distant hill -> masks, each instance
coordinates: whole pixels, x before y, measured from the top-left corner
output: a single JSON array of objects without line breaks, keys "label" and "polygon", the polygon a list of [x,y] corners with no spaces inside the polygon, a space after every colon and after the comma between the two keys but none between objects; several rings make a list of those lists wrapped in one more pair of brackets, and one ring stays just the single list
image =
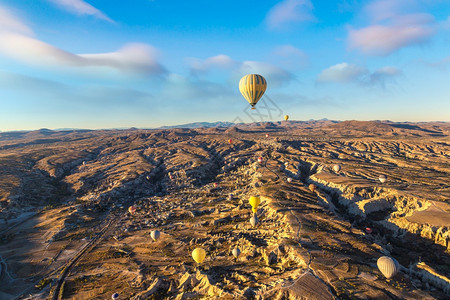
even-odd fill
[{"label": "distant hill", "polygon": [[190,128],[188,129],[197,128],[204,128],[223,127],[230,127],[235,125],[235,123],[227,122],[212,122],[214,123],[206,122],[195,122],[193,123],[183,124],[179,125],[167,126],[163,126],[159,127],[159,129],[163,129],[180,128]]}]

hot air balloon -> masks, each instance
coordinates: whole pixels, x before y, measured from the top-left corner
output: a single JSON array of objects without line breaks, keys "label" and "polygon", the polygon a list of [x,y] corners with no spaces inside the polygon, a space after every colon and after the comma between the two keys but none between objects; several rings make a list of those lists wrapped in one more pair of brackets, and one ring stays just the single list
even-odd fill
[{"label": "hot air balloon", "polygon": [[230,200],[233,200],[233,196],[234,198],[233,194],[229,194],[228,199],[228,200],[232,201]]},{"label": "hot air balloon", "polygon": [[264,77],[260,75],[256,74],[248,74],[241,78],[239,85],[239,89],[244,98],[248,101],[253,109],[255,109],[255,105],[260,99],[263,95],[267,87],[267,83]]},{"label": "hot air balloon", "polygon": [[265,137],[268,138],[269,138],[269,134],[266,134]]},{"label": "hot air balloon", "polygon": [[153,240],[154,241],[158,240],[160,237],[160,231],[158,230],[154,230],[152,231],[151,231],[150,235]]},{"label": "hot air balloon", "polygon": [[249,199],[249,202],[253,209],[257,209],[259,205],[261,200],[260,201],[260,197],[255,196],[251,196]]},{"label": "hot air balloon", "polygon": [[214,188],[217,188],[218,187],[218,183],[216,182],[213,183]]},{"label": "hot air balloon", "polygon": [[366,227],[365,230],[366,233],[370,234],[374,231],[369,227]]},{"label": "hot air balloon", "polygon": [[238,258],[241,252],[239,248],[237,248],[237,247],[233,249],[232,252],[233,256],[236,258]]},{"label": "hot air balloon", "polygon": [[192,253],[192,256],[195,261],[200,264],[201,263],[203,262],[206,256],[206,251],[202,248],[195,248]]},{"label": "hot air balloon", "polygon": [[284,119],[286,122],[289,118],[289,116],[287,115],[286,116],[285,114]]},{"label": "hot air balloon", "polygon": [[118,293],[114,293],[112,296],[112,299],[118,299],[119,295]]},{"label": "hot air balloon", "polygon": [[228,142],[230,144],[232,144],[232,139],[229,139]]},{"label": "hot air balloon", "polygon": [[287,178],[287,182],[290,183],[292,182],[292,178],[288,177],[290,178]]},{"label": "hot air balloon", "polygon": [[377,265],[381,273],[388,279],[389,279],[396,275],[400,269],[400,265],[399,264],[395,259],[387,256],[381,256],[377,261]]},{"label": "hot air balloon", "polygon": [[255,214],[250,218],[250,222],[253,227],[255,227],[258,223],[259,220],[258,219],[256,214]]},{"label": "hot air balloon", "polygon": [[289,164],[288,162],[285,162],[284,165],[286,168],[290,165]]},{"label": "hot air balloon", "polygon": [[131,205],[128,209],[129,213],[133,215],[136,211],[136,207],[132,206]]},{"label": "hot air balloon", "polygon": [[258,163],[262,164],[263,160],[263,158],[262,157],[258,157],[257,162],[258,160]]},{"label": "hot air balloon", "polygon": [[339,173],[341,169],[341,165],[340,164],[336,164],[333,166],[333,170],[338,173],[338,171]]},{"label": "hot air balloon", "polygon": [[382,174],[382,175],[379,176],[379,180],[381,183],[385,183],[387,181],[387,177],[386,176]]},{"label": "hot air balloon", "polygon": [[316,188],[317,187],[313,184],[311,184],[310,183],[309,188],[311,192],[315,192]]}]

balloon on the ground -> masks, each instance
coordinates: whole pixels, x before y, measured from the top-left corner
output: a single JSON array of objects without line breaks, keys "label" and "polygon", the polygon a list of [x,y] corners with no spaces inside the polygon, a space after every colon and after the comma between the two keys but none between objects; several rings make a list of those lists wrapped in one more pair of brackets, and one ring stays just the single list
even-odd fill
[{"label": "balloon on the ground", "polygon": [[286,116],[285,114],[284,119],[286,122],[289,118],[289,116],[287,115]]},{"label": "balloon on the ground", "polygon": [[192,253],[192,256],[194,260],[198,263],[202,263],[204,260],[206,256],[206,251],[202,248],[195,248]]},{"label": "balloon on the ground", "polygon": [[379,180],[381,183],[385,183],[387,181],[387,177],[386,176],[382,174],[382,175],[379,176]]},{"label": "balloon on the ground", "polygon": [[237,247],[233,249],[232,252],[233,256],[236,258],[238,258],[241,252],[239,248],[237,248]]},{"label": "balloon on the ground", "polygon": [[336,164],[333,166],[333,170],[336,172],[340,172],[341,168],[341,165],[340,164]]},{"label": "balloon on the ground", "polygon": [[254,227],[257,225],[259,220],[258,219],[255,213],[250,219],[250,224]]},{"label": "balloon on the ground", "polygon": [[387,256],[383,256],[378,259],[377,264],[378,267],[381,273],[388,279],[389,279],[396,275],[400,269],[400,266],[398,262],[393,258]]},{"label": "balloon on the ground", "polygon": [[136,211],[136,207],[132,206],[131,205],[128,209],[128,210],[130,214],[134,214]]},{"label": "balloon on the ground", "polygon": [[244,98],[248,101],[253,109],[255,109],[255,106],[260,99],[263,95],[267,87],[267,83],[264,77],[260,75],[256,74],[248,74],[241,78],[239,85],[239,89]]},{"label": "balloon on the ground", "polygon": [[150,235],[153,240],[155,241],[159,239],[160,237],[160,231],[158,230],[153,230]]}]

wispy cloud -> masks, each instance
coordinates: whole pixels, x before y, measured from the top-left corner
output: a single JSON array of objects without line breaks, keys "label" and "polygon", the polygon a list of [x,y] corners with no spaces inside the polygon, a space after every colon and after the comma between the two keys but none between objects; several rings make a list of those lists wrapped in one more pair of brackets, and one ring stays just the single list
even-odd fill
[{"label": "wispy cloud", "polygon": [[59,6],[69,12],[78,15],[88,15],[111,22],[115,22],[113,20],[109,18],[106,14],[94,7],[88,3],[82,0],[47,0]]},{"label": "wispy cloud", "polygon": [[405,11],[412,11],[416,6],[416,1],[412,0],[401,0],[397,1],[383,0],[375,1],[365,7],[365,11],[371,23],[369,26],[357,29],[349,28],[348,42],[349,48],[358,50],[368,55],[374,55],[383,56],[388,55],[402,48],[427,42],[436,32],[436,23],[435,19],[432,15],[425,13],[405,13]]},{"label": "wispy cloud", "polygon": [[269,29],[284,29],[293,23],[298,23],[308,21],[314,21],[315,19],[312,13],[313,6],[310,0],[284,0],[274,6],[268,13],[266,18],[266,22]]},{"label": "wispy cloud", "polygon": [[305,68],[308,64],[308,55],[301,50],[291,45],[283,45],[275,48],[272,53],[272,57],[275,62],[280,65],[289,70]]},{"label": "wispy cloud", "polygon": [[257,61],[237,61],[226,55],[223,54],[204,59],[192,58],[185,59],[190,69],[190,73],[197,76],[204,75],[210,72],[213,72],[217,70],[224,70],[228,72],[229,79],[236,83],[243,75],[250,73],[257,73],[263,75],[271,85],[275,87],[287,84],[289,82],[295,78],[292,73],[276,65],[265,62]]},{"label": "wispy cloud", "polygon": [[9,57],[25,63],[41,66],[66,67],[106,67],[115,69],[119,71],[126,72],[146,74],[162,74],[167,71],[158,61],[158,52],[154,47],[144,44],[127,44],[120,49],[114,52],[91,54],[75,54],[58,48],[33,37],[33,31],[25,25],[8,11],[1,9],[0,16],[0,52]]},{"label": "wispy cloud", "polygon": [[401,70],[394,67],[386,66],[371,72],[367,68],[344,62],[330,67],[322,71],[317,78],[317,83],[353,83],[365,86],[386,88],[388,81],[392,82],[394,78],[402,74]]}]

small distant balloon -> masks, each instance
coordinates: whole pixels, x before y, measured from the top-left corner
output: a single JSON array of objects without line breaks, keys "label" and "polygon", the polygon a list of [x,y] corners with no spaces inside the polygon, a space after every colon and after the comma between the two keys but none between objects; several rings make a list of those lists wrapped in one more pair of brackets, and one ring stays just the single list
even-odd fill
[{"label": "small distant balloon", "polygon": [[379,180],[381,183],[385,183],[387,180],[387,176],[382,174],[382,175],[379,176]]},{"label": "small distant balloon", "polygon": [[338,173],[338,171],[339,173],[341,169],[341,165],[340,164],[336,164],[333,166],[333,170]]},{"label": "small distant balloon", "polygon": [[256,196],[251,196],[249,199],[249,203],[252,207],[253,208],[257,209],[260,203],[261,202],[260,197]]},{"label": "small distant balloon", "polygon": [[192,256],[194,260],[198,263],[202,263],[204,260],[206,256],[206,251],[202,248],[195,248],[192,253]]},{"label": "small distant balloon", "polygon": [[286,122],[289,118],[289,116],[287,115],[286,116],[285,114],[284,119]]},{"label": "small distant balloon", "polygon": [[268,138],[269,138],[269,134],[266,134],[265,137]]},{"label": "small distant balloon", "polygon": [[292,182],[292,178],[288,177],[290,178],[287,178],[287,182],[290,183]]},{"label": "small distant balloon", "polygon": [[381,256],[377,261],[377,265],[381,273],[388,279],[389,279],[396,275],[400,269],[400,265],[399,264],[395,259],[387,256]]},{"label": "small distant balloon", "polygon": [[130,206],[128,209],[129,213],[133,215],[136,211],[136,207],[134,206]]},{"label": "small distant balloon", "polygon": [[233,194],[229,194],[228,199],[228,200],[232,201],[230,200],[233,200],[234,197]]},{"label": "small distant balloon", "polygon": [[230,144],[232,144],[233,140],[232,142],[232,139],[229,139],[228,142]]},{"label": "small distant balloon", "polygon": [[250,219],[250,225],[251,223],[252,227],[255,227],[258,223],[259,220],[258,219],[255,213]]},{"label": "small distant balloon", "polygon": [[315,192],[316,188],[317,187],[313,184],[311,184],[310,183],[309,188],[311,192]]},{"label": "small distant balloon", "polygon": [[232,252],[233,256],[236,258],[238,258],[241,252],[239,248],[237,248],[237,247],[233,249]]},{"label": "small distant balloon", "polygon": [[118,293],[114,293],[112,296],[112,299],[118,299],[119,295]]},{"label": "small distant balloon", "polygon": [[263,160],[263,158],[262,157],[258,157],[257,162],[258,160],[258,163],[262,164]]},{"label": "small distant balloon", "polygon": [[366,233],[370,234],[374,231],[369,227],[366,227],[365,230]]},{"label": "small distant balloon", "polygon": [[216,182],[213,183],[214,188],[217,188],[218,187],[218,183]]},{"label": "small distant balloon", "polygon": [[153,240],[154,241],[158,240],[160,237],[160,231],[158,230],[153,230],[150,235]]}]

